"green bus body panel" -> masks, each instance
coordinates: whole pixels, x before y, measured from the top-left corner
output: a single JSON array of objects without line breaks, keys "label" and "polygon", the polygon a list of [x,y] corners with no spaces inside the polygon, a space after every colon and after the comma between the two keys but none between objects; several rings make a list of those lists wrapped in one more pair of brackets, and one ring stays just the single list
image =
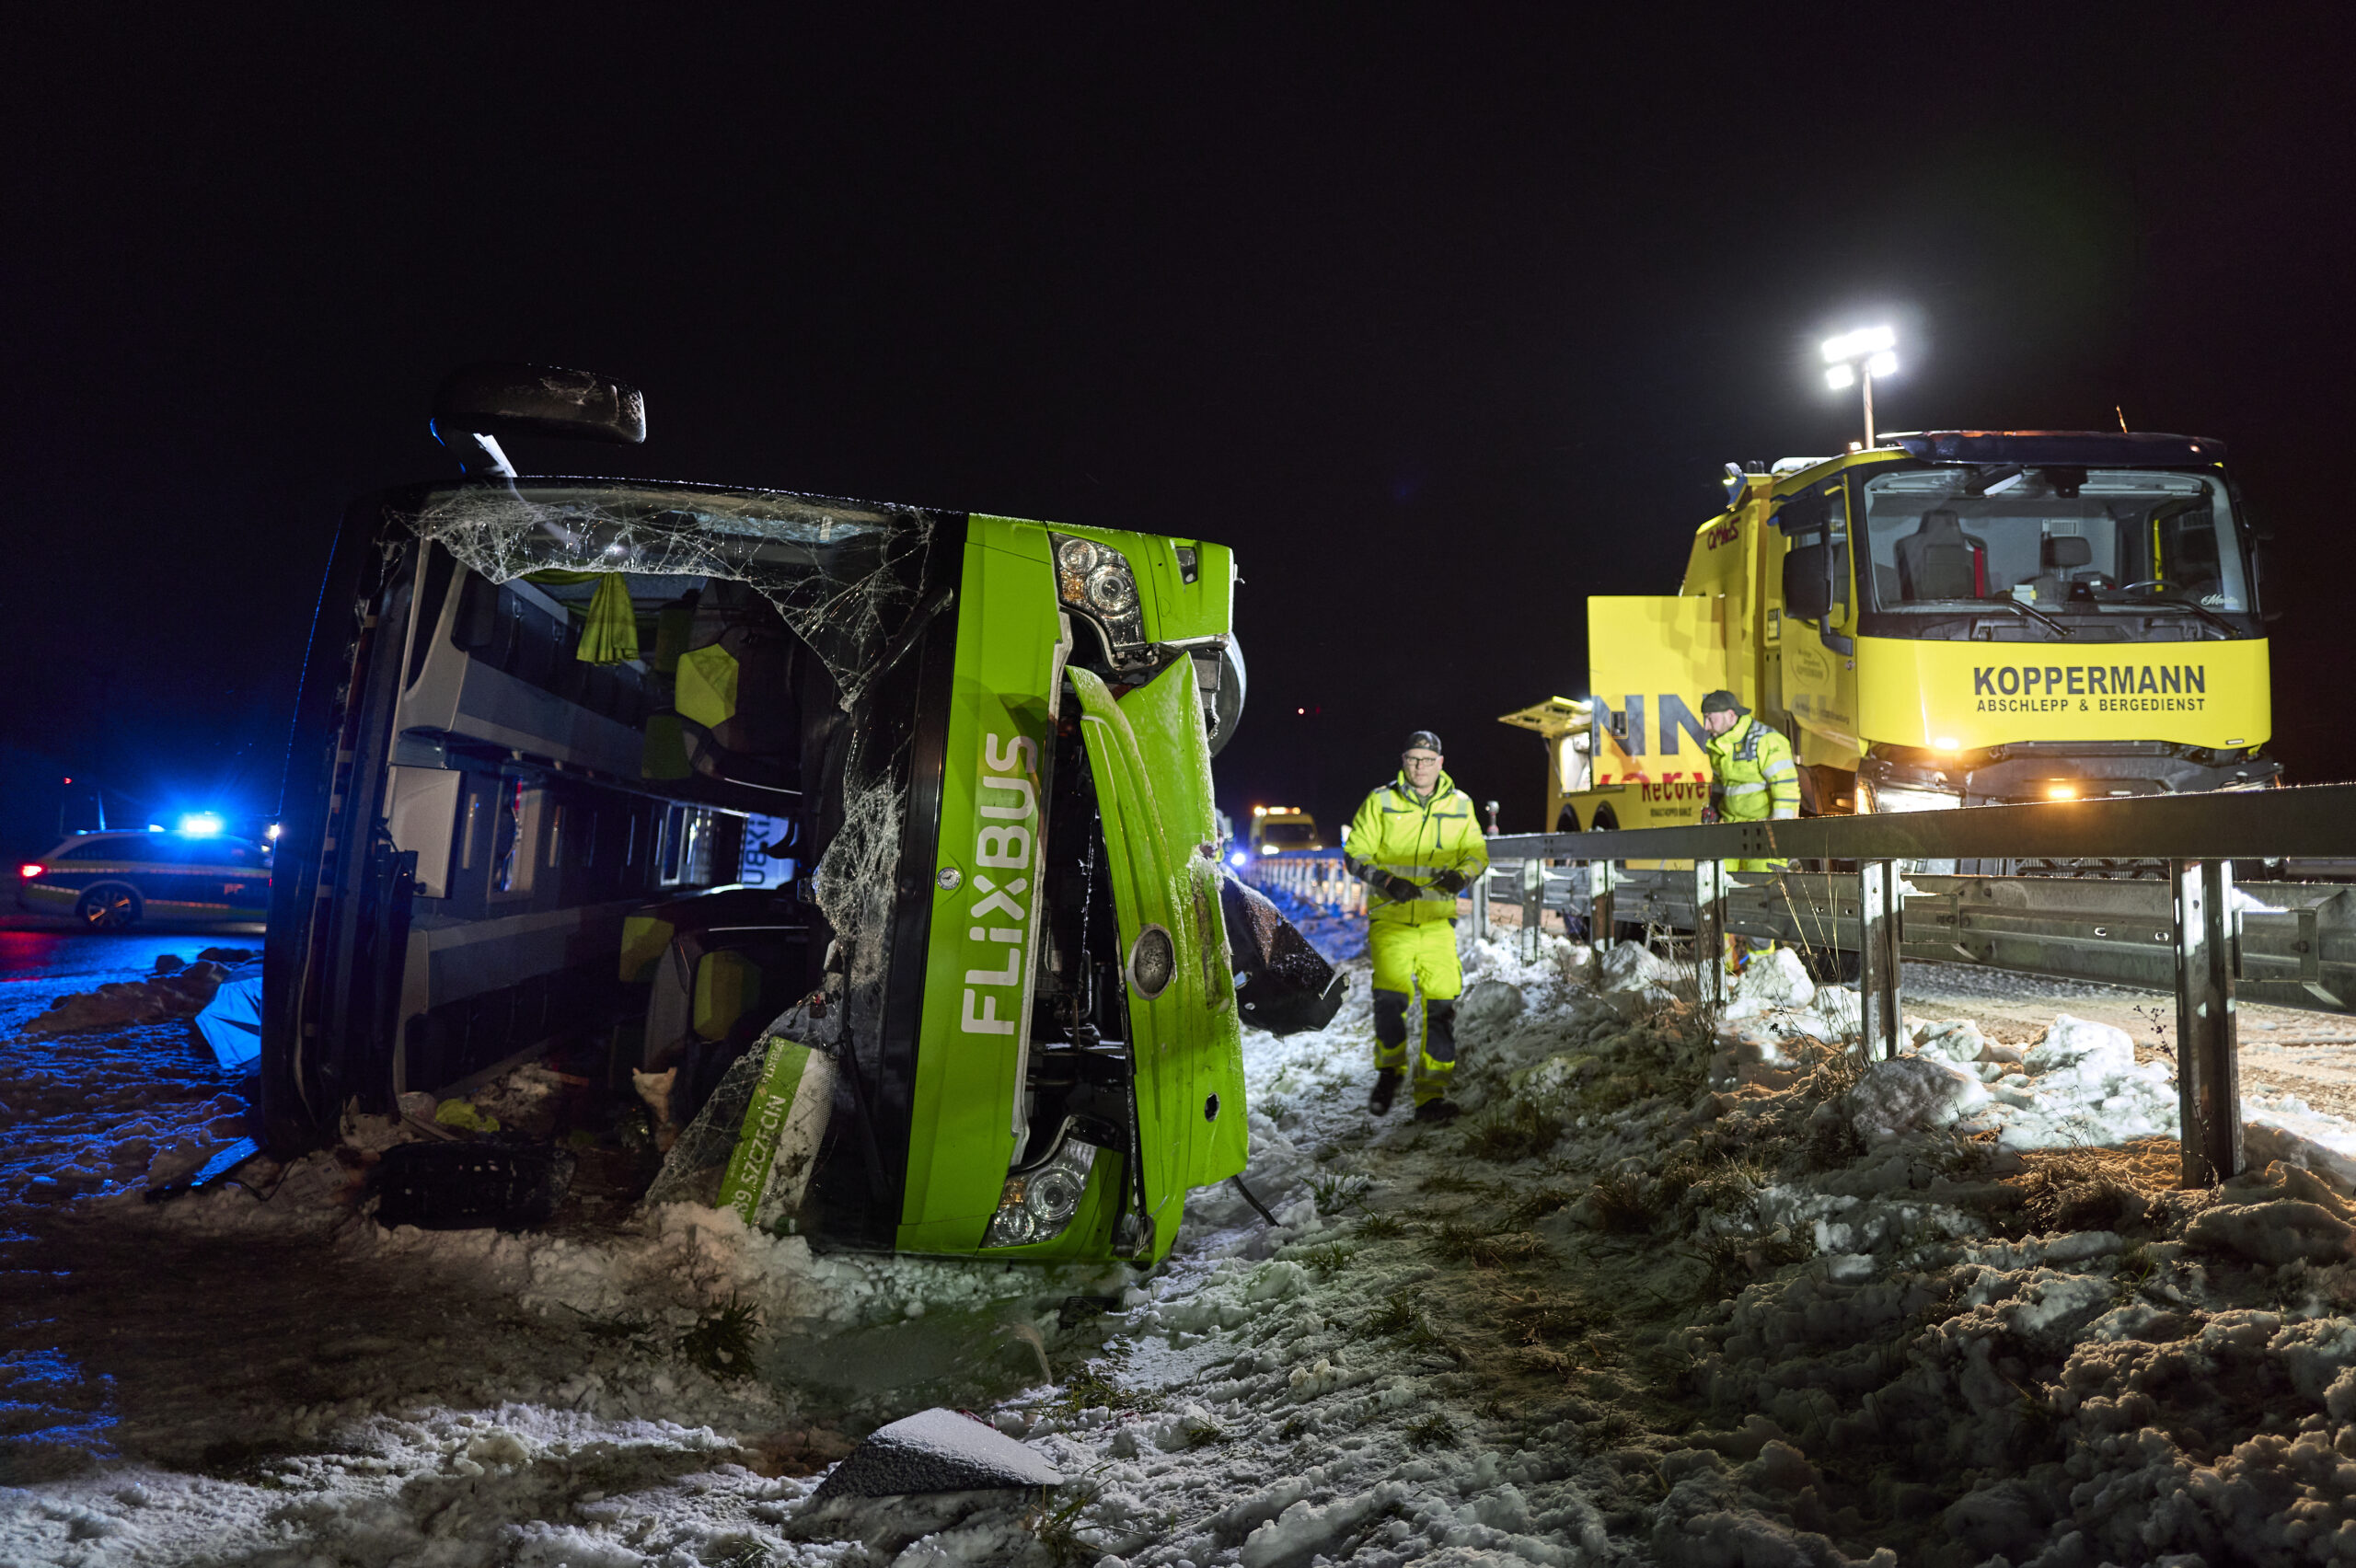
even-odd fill
[{"label": "green bus body panel", "polygon": [[[1198,940],[1195,963],[1200,971],[1203,1002],[1181,1014],[1194,1074],[1189,1162],[1183,1172],[1185,1188],[1206,1186],[1242,1173],[1248,1153],[1240,1018],[1234,997],[1232,952],[1226,935],[1219,887],[1223,875],[1213,778],[1195,670],[1188,660],[1118,699],[1135,736],[1173,855],[1184,855],[1187,895]],[[1201,1114],[1209,1095],[1219,1099],[1218,1113],[1211,1118]]]},{"label": "green bus body panel", "polygon": [[[969,1253],[978,1251],[1015,1154],[1014,1116],[1040,943],[1039,893],[1063,626],[1045,524],[974,515],[962,577],[956,667],[944,770],[925,1010],[916,1073],[907,1194],[896,1245],[907,1252]],[[1214,798],[1195,662],[1185,658],[1117,700],[1093,673],[1070,669],[1100,806],[1123,952],[1149,923],[1170,930],[1178,963],[1169,986],[1153,1001],[1128,995],[1138,1078],[1138,1113],[1156,1258],[1174,1243],[1186,1191],[1242,1172],[1248,1147],[1239,1023],[1219,900]],[[1232,555],[1224,546],[1198,545],[1197,582],[1181,582],[1174,541],[1143,534],[1055,526],[1124,551],[1137,574],[1149,637],[1168,641],[1226,633],[1232,609]],[[1097,1160],[1077,1216],[1057,1239],[983,1254],[1013,1262],[1107,1257],[1120,1198],[1120,1159]]]},{"label": "green bus body panel", "polygon": [[1155,1226],[1153,1256],[1162,1256],[1174,1240],[1186,1190],[1241,1173],[1246,1147],[1240,1031],[1218,889],[1217,847],[1198,691],[1191,660],[1184,660],[1116,702],[1102,681],[1087,670],[1071,671],[1100,801],[1123,951],[1128,953],[1147,925],[1161,925],[1172,937],[1176,969],[1165,989],[1149,1001],[1131,986],[1128,995],[1147,1205]]},{"label": "green bus body panel", "polygon": [[[909,1162],[898,1247],[909,1251],[969,1251],[977,1248],[999,1202],[1014,1149],[1014,1097],[1032,997],[1040,925],[1037,902],[1054,692],[1061,620],[1045,536],[1039,525],[977,516],[971,519],[961,585],[955,673],[942,783],[939,860],[930,870],[933,900],[925,1007],[913,1094]],[[953,869],[956,886],[942,887],[943,873]],[[1019,931],[1019,944],[992,937]]]}]

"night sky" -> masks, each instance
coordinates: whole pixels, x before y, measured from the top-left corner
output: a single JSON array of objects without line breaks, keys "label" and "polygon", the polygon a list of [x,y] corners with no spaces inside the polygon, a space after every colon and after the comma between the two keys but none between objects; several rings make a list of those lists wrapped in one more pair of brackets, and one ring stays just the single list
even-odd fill
[{"label": "night sky", "polygon": [[651,439],[641,450],[514,443],[521,466],[733,482],[1211,537],[1238,548],[1253,707],[1218,768],[1228,809],[1281,801],[1343,819],[1417,725],[1440,731],[1457,779],[1518,830],[1541,826],[1542,753],[1495,715],[1585,685],[1585,595],[1671,592],[1726,461],[1831,452],[1854,432],[1855,398],[1824,390],[1814,346],[1831,330],[1892,321],[1904,369],[1880,396],[1883,427],[2133,427],[2221,436],[2279,546],[2275,746],[2296,782],[2356,777],[2349,696],[2352,198],[2344,11],[2144,6],[2093,17],[2069,6],[1905,20],[1887,6],[1743,33],[1698,10],[1615,35],[1587,6],[1543,13],[1345,8],[1060,13],[1002,7],[788,14],[757,28],[669,9],[327,18],[327,8],[242,25],[64,7],[13,21],[6,288],[8,569],[0,589],[16,651],[0,698],[12,816],[52,764],[98,776],[151,813],[198,804],[270,813],[329,539],[345,502],[379,485],[451,472],[424,426],[432,386],[455,363],[495,357],[598,368],[646,389]]}]

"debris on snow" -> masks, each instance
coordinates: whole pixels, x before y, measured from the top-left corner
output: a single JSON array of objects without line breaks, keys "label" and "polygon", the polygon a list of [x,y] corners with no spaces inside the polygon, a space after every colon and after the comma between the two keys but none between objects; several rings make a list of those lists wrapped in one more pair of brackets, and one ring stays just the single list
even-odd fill
[{"label": "debris on snow", "polygon": [[875,1496],[1062,1485],[1063,1476],[1027,1447],[975,1417],[945,1409],[931,1409],[883,1426],[865,1438],[811,1494],[814,1503],[837,1496]]}]

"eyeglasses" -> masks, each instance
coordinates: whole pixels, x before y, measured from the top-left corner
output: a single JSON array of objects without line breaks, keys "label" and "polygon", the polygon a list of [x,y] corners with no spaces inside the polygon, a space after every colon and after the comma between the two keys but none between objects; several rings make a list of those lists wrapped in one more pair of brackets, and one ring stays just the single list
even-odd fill
[{"label": "eyeglasses", "polygon": [[1403,754],[1403,761],[1411,765],[1425,763],[1438,763],[1441,759],[1438,754],[1411,752]]}]

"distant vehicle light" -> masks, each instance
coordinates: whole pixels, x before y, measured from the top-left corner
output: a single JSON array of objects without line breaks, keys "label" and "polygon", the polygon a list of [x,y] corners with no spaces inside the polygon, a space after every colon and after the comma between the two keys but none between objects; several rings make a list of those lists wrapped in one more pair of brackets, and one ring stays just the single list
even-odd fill
[{"label": "distant vehicle light", "polygon": [[276,841],[282,835],[282,825],[273,822],[267,829],[265,836],[268,840]]},{"label": "distant vehicle light", "polygon": [[26,863],[19,866],[20,878],[28,880],[36,879],[44,873],[46,867],[39,863]]},{"label": "distant vehicle light", "polygon": [[1253,808],[1254,816],[1265,816],[1267,812],[1267,807],[1256,805]]},{"label": "distant vehicle light", "polygon": [[179,819],[177,831],[184,836],[214,836],[221,834],[225,827],[224,820],[218,813],[208,812],[183,813]]},{"label": "distant vehicle light", "polygon": [[166,831],[162,824],[152,823],[147,825],[147,831],[153,833],[161,833]]},{"label": "distant vehicle light", "polygon": [[[1230,863],[1237,867],[1246,866],[1250,860],[1249,851],[1242,849],[1236,849],[1230,856]],[[28,868],[29,874],[39,868]]]}]

